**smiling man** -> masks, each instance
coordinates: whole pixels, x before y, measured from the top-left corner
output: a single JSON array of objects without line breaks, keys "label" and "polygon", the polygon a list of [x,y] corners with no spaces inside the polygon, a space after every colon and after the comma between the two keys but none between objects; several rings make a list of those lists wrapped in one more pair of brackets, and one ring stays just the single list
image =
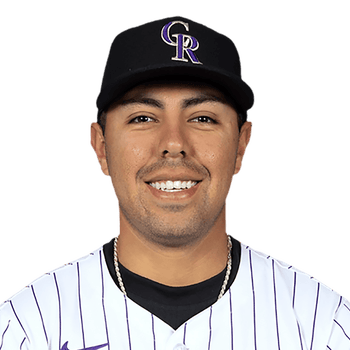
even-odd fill
[{"label": "smiling man", "polygon": [[227,261],[227,235],[225,229],[225,202],[233,174],[238,172],[244,152],[249,140],[251,123],[246,122],[239,128],[238,114],[221,91],[206,84],[188,83],[170,79],[165,83],[151,83],[138,85],[116,101],[106,114],[106,124],[103,131],[98,123],[92,124],[92,143],[105,174],[110,175],[119,201],[120,211],[120,233],[118,241],[119,258],[125,267],[140,275],[170,286],[184,286],[201,282],[218,274],[225,268]]},{"label": "smiling man", "polygon": [[253,106],[253,92],[241,78],[239,57],[232,40],[202,25],[184,18],[174,17],[153,22],[126,31],[117,36],[111,48],[98,101],[98,121],[91,126],[91,141],[104,174],[110,176],[119,202],[120,233],[108,243],[88,256],[43,276],[0,307],[0,349],[57,349],[61,350],[94,349],[175,349],[179,350],[228,349],[252,350],[258,349],[319,349],[344,350],[350,348],[350,305],[347,300],[307,275],[266,255],[257,252],[235,240],[225,228],[226,207],[225,203],[233,176],[239,172],[251,132],[251,123],[247,121],[247,110]]}]

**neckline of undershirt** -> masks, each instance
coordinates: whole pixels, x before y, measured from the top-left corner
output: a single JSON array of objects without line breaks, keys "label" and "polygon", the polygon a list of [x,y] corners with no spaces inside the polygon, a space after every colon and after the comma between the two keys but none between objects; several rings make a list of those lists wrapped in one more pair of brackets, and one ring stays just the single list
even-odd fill
[{"label": "neckline of undershirt", "polygon": [[[215,302],[218,296],[226,274],[226,268],[214,277],[196,284],[182,287],[173,287],[164,285],[134,273],[126,268],[119,262],[119,266],[123,281],[128,295],[131,299],[146,300],[159,304],[173,306],[183,306],[204,303],[211,301]],[[236,278],[240,262],[241,250],[241,243],[231,237],[232,243],[232,248],[231,252],[232,260],[232,267],[230,276],[226,290],[228,290]],[[114,238],[111,241],[103,246],[106,263],[110,274],[116,285],[120,289],[114,266]]]}]

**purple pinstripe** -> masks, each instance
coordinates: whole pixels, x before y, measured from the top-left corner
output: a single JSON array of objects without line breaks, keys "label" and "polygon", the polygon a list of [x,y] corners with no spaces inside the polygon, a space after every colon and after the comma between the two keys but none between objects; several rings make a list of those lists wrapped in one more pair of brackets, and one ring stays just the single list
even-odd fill
[{"label": "purple pinstripe", "polygon": [[24,328],[17,315],[14,308],[12,301],[11,300],[9,301],[14,314],[16,318],[24,333],[26,337],[25,336],[24,340],[29,338],[28,337],[28,336]]},{"label": "purple pinstripe", "polygon": [[39,304],[36,297],[33,285],[32,284],[31,288],[36,304],[39,312],[43,328],[47,344],[48,342],[48,338],[44,323],[43,317],[41,311],[40,306],[39,308]]},{"label": "purple pinstripe", "polygon": [[340,324],[338,321],[334,320],[334,321],[341,329],[346,337],[350,340],[350,338],[346,333],[344,329]]},{"label": "purple pinstripe", "polygon": [[184,331],[183,342],[184,346],[186,344],[185,340],[186,342],[186,336],[187,322],[186,322],[184,326]]},{"label": "purple pinstripe", "polygon": [[85,339],[84,329],[83,320],[82,310],[81,303],[81,296],[80,279],[80,273],[79,262],[77,262],[77,272],[78,286],[78,290],[79,308],[81,325],[82,339],[83,343],[83,347],[84,349],[86,348]]},{"label": "purple pinstripe", "polygon": [[21,350],[24,343],[27,338],[24,338],[22,342],[21,343],[20,348]]},{"label": "purple pinstripe", "polygon": [[280,345],[279,330],[278,320],[277,303],[276,287],[275,270],[275,262],[272,258],[272,267],[273,279],[274,295],[275,313],[276,327],[277,339],[278,345],[278,349],[280,349]]},{"label": "purple pinstripe", "polygon": [[293,310],[295,306],[295,302],[296,288],[296,280],[297,276],[296,272],[294,272],[294,276],[293,291],[292,306]]},{"label": "purple pinstripe", "polygon": [[229,289],[230,303],[230,314],[231,330],[231,350],[233,350],[234,346],[233,345],[233,320],[232,305],[232,301],[231,288]]},{"label": "purple pinstripe", "polygon": [[[294,281],[293,294],[293,298],[292,307],[294,311],[295,300],[296,292],[296,283],[297,275],[295,271],[294,273]],[[300,326],[298,320],[296,320],[298,329],[299,336],[301,347],[302,350],[303,350],[303,348],[301,332]]]},{"label": "purple pinstripe", "polygon": [[313,325],[312,336],[310,350],[314,349],[313,348],[314,335],[315,331],[316,319],[318,306],[319,296],[320,287],[320,283],[318,283],[317,293],[316,300],[315,310],[314,317]]},{"label": "purple pinstripe", "polygon": [[340,295],[340,298],[338,306],[336,310],[336,313],[338,311],[342,303],[342,298]]},{"label": "purple pinstripe", "polygon": [[108,349],[110,349],[109,338],[107,323],[106,313],[105,309],[104,298],[104,277],[103,273],[102,256],[102,252],[101,249],[99,253],[100,259],[101,279],[102,287],[102,305],[104,317],[106,332],[106,336],[108,345]]},{"label": "purple pinstripe", "polygon": [[208,350],[210,350],[211,341],[212,331],[212,327],[211,323],[212,319],[212,306],[210,306],[209,324],[209,337],[208,346]]},{"label": "purple pinstripe", "polygon": [[153,342],[154,346],[154,350],[156,350],[156,340],[155,335],[154,322],[154,318],[153,314],[151,314],[152,326]]},{"label": "purple pinstripe", "polygon": [[126,296],[124,295],[125,304],[126,318],[127,328],[128,332],[129,348],[130,350],[132,349],[131,344],[130,330],[129,325],[128,313],[127,300]]},{"label": "purple pinstripe", "polygon": [[2,340],[0,346],[0,350],[2,349],[3,343],[4,338],[5,334],[9,328],[10,324],[10,320],[9,319],[8,324],[6,328],[2,335]]},{"label": "purple pinstripe", "polygon": [[251,254],[251,250],[249,250],[249,259],[250,263],[251,279],[252,286],[253,302],[253,313],[254,331],[254,342],[255,350],[257,349],[256,329],[256,311],[255,298],[254,281],[253,274],[252,259]]},{"label": "purple pinstripe", "polygon": [[298,329],[299,337],[301,348],[303,350],[303,346],[301,332],[300,326],[298,321],[297,320],[297,325]]},{"label": "purple pinstripe", "polygon": [[56,275],[54,272],[53,274],[56,286],[57,294],[58,298],[59,314],[59,349],[61,349],[61,326],[62,328],[61,321],[61,303],[59,289],[57,281]]}]

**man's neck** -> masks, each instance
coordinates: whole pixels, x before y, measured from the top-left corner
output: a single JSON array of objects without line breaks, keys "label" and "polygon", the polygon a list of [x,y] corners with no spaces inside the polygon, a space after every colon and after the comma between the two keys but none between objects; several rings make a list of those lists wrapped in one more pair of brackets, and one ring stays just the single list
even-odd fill
[{"label": "man's neck", "polygon": [[121,216],[120,225],[121,223],[120,234],[118,240],[118,259],[126,268],[135,273],[159,283],[170,286],[185,286],[198,283],[208,279],[216,275],[222,271],[227,264],[227,257],[228,249],[227,236],[225,232],[225,219],[223,215],[205,237],[190,245],[176,248],[163,247],[147,240],[131,227],[127,220]]}]

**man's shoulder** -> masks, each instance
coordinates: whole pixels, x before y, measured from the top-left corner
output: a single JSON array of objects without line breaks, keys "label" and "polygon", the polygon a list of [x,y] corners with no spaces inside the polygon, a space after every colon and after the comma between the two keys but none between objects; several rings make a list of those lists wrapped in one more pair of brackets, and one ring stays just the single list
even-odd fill
[{"label": "man's shoulder", "polygon": [[28,305],[28,297],[37,299],[37,294],[44,294],[46,299],[56,296],[60,289],[69,286],[77,285],[77,281],[80,277],[80,269],[87,270],[90,268],[101,266],[102,263],[103,253],[102,247],[99,248],[91,253],[44,274],[25,287],[17,293],[2,303],[0,305],[0,309],[1,313],[10,306],[15,304],[20,307]]},{"label": "man's shoulder", "polygon": [[345,298],[313,277],[281,261],[242,244],[241,262],[238,274],[231,291],[233,300],[239,300],[236,310],[240,321],[249,325],[253,324],[253,332],[259,340],[260,337],[270,339],[275,336],[283,343],[287,339],[294,339],[296,348],[301,342],[304,347],[313,344],[315,348],[325,348],[325,344],[333,344],[339,341],[344,342],[345,349],[349,345],[350,323],[350,304]]},{"label": "man's shoulder", "polygon": [[273,288],[274,292],[278,293],[278,288],[282,289],[283,285],[287,285],[290,290],[290,296],[294,298],[295,303],[298,291],[304,290],[303,291],[302,295],[305,296],[310,293],[325,293],[330,297],[339,301],[340,296],[338,293],[309,274],[302,271],[290,264],[284,262],[271,256],[256,250],[247,245],[241,244],[242,255],[241,264],[245,265],[248,272],[249,272],[251,281],[257,284],[262,283]]},{"label": "man's shoulder", "polygon": [[102,286],[101,277],[105,272],[103,251],[101,247],[90,254],[62,266],[40,277],[0,305],[0,330],[6,349],[18,348],[26,342],[31,344],[32,348],[47,348],[48,339],[59,344],[59,335],[55,330],[59,329],[61,322],[65,320],[78,319],[81,311],[81,304],[83,299],[89,305],[91,294],[93,298],[97,293],[101,293]]}]

